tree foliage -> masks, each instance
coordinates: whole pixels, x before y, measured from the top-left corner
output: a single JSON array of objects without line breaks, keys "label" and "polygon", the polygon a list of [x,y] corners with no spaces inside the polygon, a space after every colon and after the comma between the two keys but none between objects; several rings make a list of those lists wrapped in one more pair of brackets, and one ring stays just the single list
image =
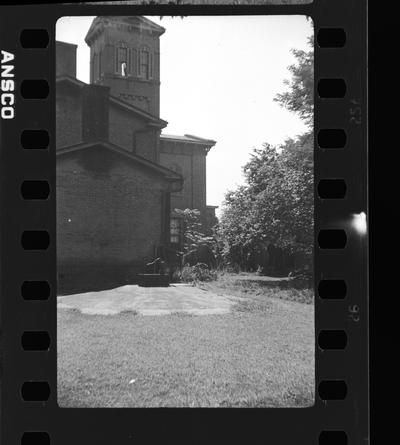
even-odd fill
[{"label": "tree foliage", "polygon": [[254,252],[270,244],[279,247],[289,254],[301,252],[311,258],[313,242],[313,135],[312,131],[313,111],[313,52],[293,50],[297,63],[290,66],[291,79],[284,82],[289,87],[288,91],[277,95],[275,99],[282,106],[296,113],[307,124],[309,131],[293,139],[287,139],[281,146],[273,146],[265,142],[260,149],[254,149],[249,161],[243,168],[245,184],[226,194],[218,230],[220,238],[224,240],[224,254],[228,261],[246,266],[246,262]]},{"label": "tree foliage", "polygon": [[199,210],[186,208],[188,209],[175,209],[175,211],[181,218],[183,226],[183,250],[182,255],[186,255],[197,252],[202,247],[206,246],[214,251],[215,245],[214,237],[205,234],[200,219],[201,214]]},{"label": "tree foliage", "polygon": [[[284,80],[284,84],[288,86],[288,90],[282,93],[276,95],[274,100],[287,109],[298,114],[301,119],[312,129],[314,110],[314,96],[313,92],[314,86],[314,54],[312,49],[308,51],[291,49],[296,59],[296,63],[289,66],[288,69],[291,74],[291,79]],[[311,48],[313,43],[311,37],[307,40]]]},{"label": "tree foliage", "polygon": [[185,254],[193,251],[197,249],[199,245],[207,241],[207,237],[203,234],[200,219],[200,211],[196,209],[190,209],[188,208],[183,210],[181,209],[175,209],[175,212],[181,217],[183,225],[183,249]]},{"label": "tree foliage", "polygon": [[192,277],[192,281],[202,281],[216,278],[213,273],[205,271],[205,269],[214,268],[219,266],[219,261],[221,258],[220,249],[220,245],[214,231],[211,236],[204,234],[200,218],[200,211],[196,209],[175,209],[176,213],[181,216],[183,227],[183,251],[180,252],[181,258],[181,269],[180,278],[184,281],[188,281]]}]

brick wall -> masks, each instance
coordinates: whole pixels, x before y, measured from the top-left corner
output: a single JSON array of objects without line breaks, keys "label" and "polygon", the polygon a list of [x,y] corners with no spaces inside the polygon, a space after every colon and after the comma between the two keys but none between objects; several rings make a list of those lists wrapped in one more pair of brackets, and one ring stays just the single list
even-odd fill
[{"label": "brick wall", "polygon": [[[158,151],[157,130],[146,127],[146,122],[142,119],[137,118],[131,113],[117,106],[110,103],[106,97],[102,97],[108,103],[108,112],[104,107],[100,108],[107,113],[104,118],[104,124],[100,129],[104,127],[104,131],[97,132],[98,136],[93,139],[108,139],[113,143],[125,149],[130,152],[133,152],[154,162],[157,162],[158,156]],[[83,114],[83,103],[87,104],[82,97],[86,90],[97,89],[102,92],[103,86],[88,85],[83,90],[70,85],[57,85],[56,112],[56,144],[57,148],[73,145],[82,142],[82,130],[88,131],[91,127],[88,123],[84,124],[85,118]],[[87,106],[86,115],[93,115],[93,111]],[[105,123],[108,119],[109,126]],[[98,95],[100,100],[102,95]],[[97,121],[99,116],[96,114]]]},{"label": "brick wall", "polygon": [[[171,209],[178,208],[182,209],[189,208],[195,208],[201,211],[205,222],[206,204],[206,152],[200,147],[190,143],[161,140],[160,147],[160,163],[165,166],[182,174],[184,182],[182,191],[171,195]],[[179,169],[174,167],[179,165]]]},{"label": "brick wall", "polygon": [[74,87],[57,85],[56,108],[56,147],[59,148],[71,145],[73,145],[82,141],[82,102],[81,91]]},{"label": "brick wall", "polygon": [[196,150],[193,154],[193,188],[195,192],[194,195],[194,208],[201,209],[204,217],[206,206],[206,157],[203,151]]},{"label": "brick wall", "polygon": [[110,123],[109,134],[110,142],[115,144],[150,160],[156,162],[157,152],[156,130],[152,130],[148,131],[145,126],[145,122],[136,118],[130,113],[116,106],[110,106],[110,112],[109,119]]},{"label": "brick wall", "polygon": [[183,209],[188,208],[192,208],[192,176],[191,172],[192,166],[192,158],[190,153],[186,155],[180,154],[160,152],[160,163],[165,166],[183,175],[184,181],[182,190],[179,192],[171,195],[171,209],[178,208]]},{"label": "brick wall", "polygon": [[77,45],[63,42],[56,41],[56,76],[68,76],[74,78],[76,77],[76,55]]},{"label": "brick wall", "polygon": [[100,147],[97,147],[59,158],[57,166],[57,251],[59,282],[59,293],[67,293],[109,288],[135,281],[136,273],[143,272],[145,263],[153,259],[154,248],[161,240],[162,191],[166,189],[160,177]]},{"label": "brick wall", "polygon": [[85,141],[108,140],[109,130],[109,88],[107,87],[96,85],[86,85],[82,90],[82,139]]}]

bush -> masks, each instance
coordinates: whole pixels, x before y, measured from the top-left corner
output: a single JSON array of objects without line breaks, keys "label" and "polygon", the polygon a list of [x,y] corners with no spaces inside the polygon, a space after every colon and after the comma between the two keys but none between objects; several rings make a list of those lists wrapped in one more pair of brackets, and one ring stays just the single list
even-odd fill
[{"label": "bush", "polygon": [[307,288],[312,288],[313,286],[313,274],[311,270],[303,268],[304,269],[300,269],[292,271],[288,276],[292,278],[291,283],[292,286],[298,289]]},{"label": "bush", "polygon": [[212,281],[217,279],[217,273],[209,268],[206,264],[202,263],[198,263],[193,266],[186,265],[181,269],[180,277],[183,282],[191,282],[195,283],[199,281]]}]

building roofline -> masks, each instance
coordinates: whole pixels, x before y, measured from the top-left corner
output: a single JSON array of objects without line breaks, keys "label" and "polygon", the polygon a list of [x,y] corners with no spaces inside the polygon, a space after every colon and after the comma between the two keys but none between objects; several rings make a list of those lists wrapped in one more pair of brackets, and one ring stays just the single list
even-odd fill
[{"label": "building roofline", "polygon": [[56,40],[56,44],[63,44],[61,45],[71,46],[77,48],[78,46],[77,44],[69,43],[70,42],[65,42],[60,40]]},{"label": "building roofline", "polygon": [[[121,107],[135,114],[143,117],[152,122],[152,124],[158,127],[163,128],[167,126],[168,122],[161,119],[135,106],[128,103],[117,97],[110,94],[109,97],[111,102],[112,102],[116,105]],[[57,77],[56,83],[69,82],[74,85],[81,88],[85,86],[92,85],[97,85],[95,84],[88,84],[73,77],[66,75]]]},{"label": "building roofline", "polygon": [[97,140],[89,142],[82,142],[72,145],[60,148],[56,150],[56,156],[60,156],[82,150],[95,146],[101,146],[107,149],[131,160],[157,172],[164,176],[168,181],[183,183],[183,177],[178,173],[159,164],[153,162],[141,156],[131,153],[120,147],[106,140]]},{"label": "building roofline", "polygon": [[168,123],[168,122],[153,115],[147,112],[116,97],[117,96],[110,95],[110,100],[117,105],[127,110],[140,115],[150,120],[155,124],[161,128],[167,127]]},{"label": "building roofline", "polygon": [[167,141],[171,141],[181,143],[186,143],[199,145],[203,146],[212,147],[216,144],[216,141],[210,139],[206,139],[191,135],[187,134],[185,134],[182,136],[175,135],[161,134],[160,139]]},{"label": "building roofline", "polygon": [[111,22],[124,25],[143,30],[157,33],[160,37],[165,32],[165,28],[160,26],[148,19],[142,16],[96,16],[93,20],[86,35],[84,39],[88,46],[91,46],[92,41],[95,37],[103,32],[104,27],[104,23]]},{"label": "building roofline", "polygon": [[204,143],[216,145],[216,141],[215,140],[202,138],[191,134],[184,134],[184,136],[197,140],[200,142],[204,142]]}]

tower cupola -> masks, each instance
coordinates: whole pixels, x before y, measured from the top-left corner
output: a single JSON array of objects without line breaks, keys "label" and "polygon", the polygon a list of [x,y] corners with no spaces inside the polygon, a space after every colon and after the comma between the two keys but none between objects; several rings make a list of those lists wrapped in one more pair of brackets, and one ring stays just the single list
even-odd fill
[{"label": "tower cupola", "polygon": [[159,117],[160,85],[160,47],[159,38],[165,32],[164,28],[141,16],[128,16],[122,17],[104,16],[94,18],[85,40],[90,48],[90,83],[104,85],[110,87],[110,94],[115,96],[158,117]]}]

